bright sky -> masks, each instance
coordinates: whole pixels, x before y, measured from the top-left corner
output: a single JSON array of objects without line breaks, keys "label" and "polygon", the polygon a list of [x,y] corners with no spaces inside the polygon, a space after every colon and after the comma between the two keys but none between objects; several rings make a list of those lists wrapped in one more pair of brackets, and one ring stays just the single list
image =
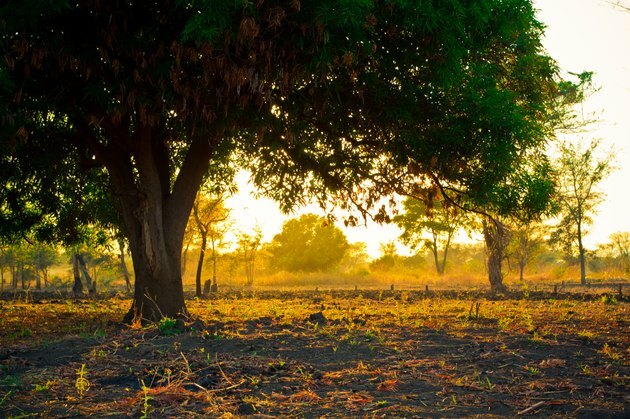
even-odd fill
[{"label": "bright sky", "polygon": [[[589,235],[584,239],[588,248],[606,242],[610,234],[617,231],[630,231],[630,114],[630,13],[615,9],[607,0],[535,0],[535,6],[539,10],[538,17],[547,27],[544,45],[550,55],[556,59],[563,72],[594,71],[594,83],[601,89],[584,104],[584,113],[596,112],[601,121],[590,128],[590,132],[574,136],[576,140],[601,137],[605,148],[615,148],[619,169],[601,185],[608,198],[600,207]],[[280,231],[285,218],[273,201],[253,198],[254,189],[247,183],[248,175],[243,173],[238,176],[239,194],[229,199],[227,205],[233,209],[232,214],[237,229],[247,232],[258,226],[263,230],[263,241],[269,241]],[[400,233],[394,225],[379,226],[372,222],[365,227],[343,228],[350,242],[362,241],[367,243],[369,255],[376,258],[380,252],[380,244],[397,239]],[[296,215],[308,212],[322,213],[316,205],[298,210]]]}]

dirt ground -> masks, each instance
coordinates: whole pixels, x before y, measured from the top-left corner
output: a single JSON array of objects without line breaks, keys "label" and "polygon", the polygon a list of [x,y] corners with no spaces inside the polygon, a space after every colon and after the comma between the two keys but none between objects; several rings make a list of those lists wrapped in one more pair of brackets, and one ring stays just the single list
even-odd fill
[{"label": "dirt ground", "polygon": [[630,323],[628,298],[603,295],[525,293],[494,297],[480,293],[436,293],[396,291],[321,291],[317,292],[229,292],[187,301],[189,310],[196,319],[184,325],[168,320],[153,326],[125,326],[118,322],[130,305],[129,299],[114,297],[80,300],[33,295],[29,300],[0,300],[0,417],[174,417],[512,417],[518,415],[569,417],[630,417]]}]

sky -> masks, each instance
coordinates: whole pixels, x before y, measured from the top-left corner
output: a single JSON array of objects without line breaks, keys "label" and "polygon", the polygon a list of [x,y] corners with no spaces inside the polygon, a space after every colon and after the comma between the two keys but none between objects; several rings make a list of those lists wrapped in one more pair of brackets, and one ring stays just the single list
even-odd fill
[{"label": "sky", "polygon": [[[630,12],[622,11],[614,7],[607,0],[536,0],[537,18],[547,26],[543,44],[549,55],[557,61],[563,74],[590,71],[594,72],[594,85],[600,89],[583,104],[583,113],[597,115],[598,122],[589,127],[589,132],[573,135],[565,139],[572,141],[587,141],[592,138],[601,138],[603,150],[614,150],[618,169],[600,185],[606,194],[606,200],[599,208],[585,241],[587,248],[594,248],[597,244],[607,242],[610,234],[617,231],[630,231],[630,109]],[[256,227],[263,229],[263,241],[269,241],[281,230],[283,222],[289,217],[309,212],[324,214],[317,206],[313,205],[300,209],[288,216],[283,215],[273,201],[266,199],[254,199],[255,191],[248,181],[248,173],[240,173],[237,178],[239,193],[228,199],[227,206],[231,208],[236,229],[249,233]],[[365,241],[370,257],[379,257],[381,244],[396,240],[401,232],[393,225],[379,225],[370,222],[365,226],[346,228],[339,222],[350,242]],[[408,254],[410,250],[399,244],[399,253]]]}]

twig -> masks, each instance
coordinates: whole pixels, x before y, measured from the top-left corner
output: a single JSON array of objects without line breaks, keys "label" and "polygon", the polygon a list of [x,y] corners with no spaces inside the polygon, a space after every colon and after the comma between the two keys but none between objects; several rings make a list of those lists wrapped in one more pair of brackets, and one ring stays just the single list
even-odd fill
[{"label": "twig", "polygon": [[213,389],[206,389],[202,386],[198,384],[193,382],[192,384],[197,387],[209,393],[224,391],[233,389],[240,386],[246,382],[247,380],[243,379],[243,380],[235,384],[225,387]]},{"label": "twig", "polygon": [[532,411],[542,406],[547,402],[545,401],[541,401],[519,412],[517,412],[517,415],[523,415]]}]

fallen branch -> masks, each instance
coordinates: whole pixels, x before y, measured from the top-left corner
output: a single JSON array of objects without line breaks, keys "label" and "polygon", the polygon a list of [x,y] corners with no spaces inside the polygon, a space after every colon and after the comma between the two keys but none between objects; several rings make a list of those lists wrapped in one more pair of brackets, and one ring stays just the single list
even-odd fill
[{"label": "fallen branch", "polygon": [[521,411],[517,412],[517,415],[523,415],[528,413],[542,406],[547,402],[545,401],[541,401]]}]

